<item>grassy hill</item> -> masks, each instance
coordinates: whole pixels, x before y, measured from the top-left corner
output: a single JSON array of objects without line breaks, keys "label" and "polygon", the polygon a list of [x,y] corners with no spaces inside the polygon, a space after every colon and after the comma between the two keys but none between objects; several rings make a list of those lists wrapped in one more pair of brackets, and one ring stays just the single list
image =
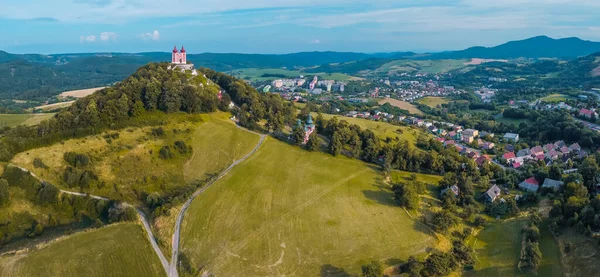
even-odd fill
[{"label": "grassy hill", "polygon": [[268,275],[329,276],[330,271],[358,273],[361,264],[373,259],[380,260],[391,265],[411,255],[424,255],[429,247],[435,247],[437,240],[429,230],[405,214],[394,202],[392,194],[381,181],[381,173],[371,166],[355,160],[318,153],[311,153],[269,138],[256,154],[235,168],[227,175],[192,203],[184,220],[182,230],[182,253],[188,257],[193,265],[205,265],[207,269],[218,276],[264,276]]},{"label": "grassy hill", "polygon": [[41,114],[0,114],[0,127],[6,127],[4,126],[13,127],[19,125],[34,125],[38,124],[42,121],[51,118],[55,113],[43,113]]},{"label": "grassy hill", "polygon": [[142,276],[165,276],[164,270],[152,249],[141,226],[133,223],[113,224],[103,228],[80,233],[49,243],[38,250],[21,253],[13,256],[8,255],[0,257],[0,275],[7,277],[26,277],[59,276],[67,277]]}]

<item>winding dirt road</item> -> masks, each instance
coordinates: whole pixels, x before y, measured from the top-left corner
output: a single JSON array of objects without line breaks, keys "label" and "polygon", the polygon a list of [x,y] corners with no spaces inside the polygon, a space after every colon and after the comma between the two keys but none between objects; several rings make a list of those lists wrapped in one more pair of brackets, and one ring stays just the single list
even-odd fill
[{"label": "winding dirt road", "polygon": [[[169,277],[178,277],[177,265],[178,261],[179,251],[180,233],[181,225],[186,211],[189,206],[194,199],[205,191],[210,187],[218,180],[224,176],[234,167],[240,163],[244,161],[256,152],[265,140],[266,135],[257,133],[251,131],[250,132],[260,135],[260,140],[254,149],[243,157],[233,162],[233,163],[214,179],[208,183],[203,187],[194,193],[185,203],[182,207],[179,213],[175,224],[175,228],[172,240],[172,251],[170,267],[168,274]],[[246,131],[250,131],[249,130],[240,127],[236,125],[237,127]]]},{"label": "winding dirt road", "polygon": [[[160,249],[150,227],[149,221],[144,213],[138,208],[134,206],[127,203],[122,203],[129,207],[133,207],[137,212],[147,234],[149,240],[154,251],[158,257],[167,275],[169,274],[169,265],[168,261]],[[61,189],[61,193],[77,196],[84,197],[89,197],[94,199],[101,200],[110,201],[109,198],[82,193],[63,190]],[[28,173],[39,181],[44,182],[43,180],[32,172],[26,169],[16,165],[12,164],[9,165],[20,169],[23,171]]]}]

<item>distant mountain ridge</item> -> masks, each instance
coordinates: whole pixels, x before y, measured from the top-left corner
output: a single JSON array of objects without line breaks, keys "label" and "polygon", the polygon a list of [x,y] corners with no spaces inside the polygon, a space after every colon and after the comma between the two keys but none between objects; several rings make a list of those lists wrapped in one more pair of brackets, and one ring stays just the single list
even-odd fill
[{"label": "distant mountain ridge", "polygon": [[600,42],[595,42],[583,40],[573,37],[569,38],[555,39],[545,36],[538,36],[522,40],[512,41],[493,47],[483,47],[479,46],[457,51],[451,51],[431,54],[423,59],[453,59],[476,58],[499,59],[530,58],[575,58],[589,55],[596,52],[600,52]]}]

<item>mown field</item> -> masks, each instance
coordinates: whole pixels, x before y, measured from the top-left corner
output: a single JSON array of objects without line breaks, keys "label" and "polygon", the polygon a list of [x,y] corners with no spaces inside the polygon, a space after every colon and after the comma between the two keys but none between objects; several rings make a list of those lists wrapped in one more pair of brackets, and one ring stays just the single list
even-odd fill
[{"label": "mown field", "polygon": [[562,102],[567,100],[570,96],[562,94],[551,94],[547,96],[539,99],[540,100],[546,102]]},{"label": "mown field", "polygon": [[153,251],[141,226],[133,223],[122,223],[80,233],[52,242],[38,250],[12,256],[6,255],[0,258],[0,276],[7,277],[35,277],[56,276],[67,277],[142,276],[166,276],[157,256]]},{"label": "mown field", "polygon": [[[519,271],[518,266],[521,248],[521,230],[529,220],[525,218],[513,219],[501,222],[490,223],[481,230],[478,235],[471,240],[470,244],[473,248],[475,252],[475,270],[466,273],[465,276],[470,277],[535,276],[532,274],[524,274]],[[558,277],[562,276],[562,271],[560,259],[560,254],[558,246],[545,224],[540,226],[541,239],[540,242],[540,250],[543,256],[541,264],[537,276],[553,276]]]},{"label": "mown field", "polygon": [[426,105],[430,107],[435,107],[439,105],[446,104],[451,102],[451,100],[443,97],[434,97],[428,96],[430,97],[425,97],[418,100],[419,103]]},{"label": "mown field", "polygon": [[[373,121],[369,119],[353,118],[343,116],[339,115],[323,114],[324,119],[328,120],[336,116],[339,121],[344,120],[351,124],[355,124],[359,126],[363,129],[369,129],[374,132],[378,136],[384,138],[388,137],[393,138],[399,137],[404,140],[407,140],[410,144],[414,146],[416,142],[416,136],[422,131],[417,129],[413,129],[409,127],[403,126],[399,126],[393,125],[389,123],[377,121]],[[313,113],[313,118],[316,118],[317,114]],[[403,131],[399,134],[398,130]]]},{"label": "mown field", "polygon": [[232,171],[193,201],[183,222],[181,247],[182,253],[190,259],[192,265],[202,265],[217,276],[335,276],[334,272],[359,273],[360,265],[374,259],[392,266],[412,255],[425,255],[426,249],[436,246],[438,241],[429,230],[420,223],[414,221],[393,201],[393,194],[381,179],[382,175],[376,168],[356,160],[310,152],[268,138],[259,151]]},{"label": "mown field", "polygon": [[385,64],[375,71],[377,73],[386,72],[386,73],[409,72],[416,72],[434,74],[446,72],[456,69],[466,67],[465,63],[469,60],[460,59],[458,60],[398,60],[390,62]]},{"label": "mown field", "polygon": [[43,120],[51,118],[55,113],[41,113],[39,114],[0,114],[0,127],[13,127],[19,125],[34,125],[38,124]]},{"label": "mown field", "polygon": [[393,106],[406,110],[412,114],[414,114],[421,115],[422,113],[417,107],[412,104],[408,102],[403,101],[391,98],[386,98],[379,101],[377,102],[381,105],[388,103]]}]

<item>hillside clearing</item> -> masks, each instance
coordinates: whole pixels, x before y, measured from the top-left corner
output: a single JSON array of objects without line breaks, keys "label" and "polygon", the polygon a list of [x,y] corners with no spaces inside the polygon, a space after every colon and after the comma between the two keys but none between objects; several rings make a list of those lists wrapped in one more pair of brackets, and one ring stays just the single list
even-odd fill
[{"label": "hillside clearing", "polygon": [[97,91],[106,88],[104,87],[99,87],[95,88],[92,88],[79,90],[65,91],[58,95],[58,97],[67,97],[82,98],[92,94]]},{"label": "hillside clearing", "polygon": [[408,102],[403,101],[391,98],[386,98],[378,101],[379,104],[382,105],[386,103],[388,103],[393,106],[406,110],[412,114],[414,114],[421,115],[422,113],[417,107],[412,104]]},{"label": "hillside clearing", "polygon": [[439,105],[446,104],[451,102],[452,101],[448,99],[443,97],[435,97],[427,96],[429,97],[425,97],[418,100],[419,103],[426,105],[433,108]]},{"label": "hillside clearing", "polygon": [[325,269],[342,268],[350,272],[358,272],[360,265],[366,261],[375,259],[392,264],[398,259],[404,259],[411,255],[423,255],[428,248],[436,245],[436,240],[429,231],[419,223],[412,220],[395,205],[392,194],[381,181],[380,172],[370,166],[359,161],[320,153],[311,153],[268,138],[257,153],[235,168],[212,187],[193,201],[184,220],[182,228],[181,252],[191,259],[193,265],[205,265],[215,276],[254,276],[277,275],[314,276]]},{"label": "hillside clearing", "polygon": [[38,114],[0,114],[0,127],[6,127],[4,126],[12,127],[20,125],[26,125],[30,126],[39,124],[42,121],[51,118],[55,113],[40,113]]},{"label": "hillside clearing", "polygon": [[546,102],[561,102],[566,101],[569,96],[562,94],[551,94],[547,96],[539,99],[540,100]]},{"label": "hillside clearing", "polygon": [[146,238],[142,227],[133,223],[121,223],[94,230],[79,233],[49,244],[41,249],[18,255],[0,257],[0,276],[15,277],[25,276],[30,277],[43,276],[80,277],[127,276],[165,276],[164,270]]},{"label": "hillside clearing", "polygon": [[62,102],[44,105],[38,106],[33,108],[33,111],[50,111],[65,108],[70,106],[76,101],[69,101],[65,102]]},{"label": "hillside clearing", "polygon": [[[351,124],[355,124],[359,126],[363,129],[369,129],[374,133],[381,138],[394,138],[398,137],[409,142],[413,147],[416,143],[416,136],[423,131],[409,127],[403,126],[397,126],[389,123],[377,121],[373,121],[368,119],[355,118],[340,116],[341,115],[322,114],[324,119],[328,120],[336,116],[339,122],[343,120]],[[313,112],[312,117],[316,118],[317,114]],[[398,130],[401,130],[402,133],[399,133]]]}]

